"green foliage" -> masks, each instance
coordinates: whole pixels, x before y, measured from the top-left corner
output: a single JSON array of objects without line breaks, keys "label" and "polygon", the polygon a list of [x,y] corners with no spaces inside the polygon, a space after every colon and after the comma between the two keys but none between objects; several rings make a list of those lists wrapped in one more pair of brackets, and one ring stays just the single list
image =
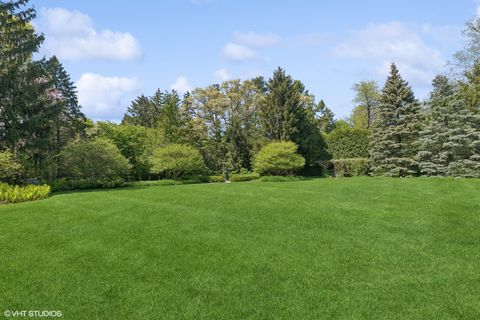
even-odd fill
[{"label": "green foliage", "polygon": [[71,142],[65,148],[60,155],[62,172],[63,176],[76,179],[85,179],[114,180],[128,176],[131,170],[131,166],[127,159],[122,155],[120,151],[111,141],[102,138],[98,138],[94,140],[84,140]]},{"label": "green foliage", "polygon": [[258,149],[263,139],[258,128],[256,113],[256,104],[259,93],[258,85],[252,81],[231,80],[219,84],[193,90],[185,99],[185,108],[189,116],[188,130],[184,130],[191,136],[190,143],[198,148],[204,157],[208,167],[212,170],[218,172],[225,172],[236,171],[243,167],[250,169],[252,165],[252,153]]},{"label": "green foliage", "polygon": [[17,161],[12,153],[8,151],[3,151],[5,152],[0,152],[0,182],[5,182],[12,183],[18,180],[22,172],[22,165]]},{"label": "green foliage", "polygon": [[77,179],[61,178],[54,181],[53,180],[50,184],[52,191],[56,192],[63,191],[75,190],[92,189],[104,189],[126,187],[131,184],[127,182],[122,178],[89,178]]},{"label": "green foliage", "polygon": [[255,180],[260,178],[260,175],[257,173],[246,173],[244,174],[233,174],[231,175],[229,180],[232,182],[239,182],[250,181]]},{"label": "green foliage", "polygon": [[150,98],[144,95],[139,96],[134,100],[128,108],[126,112],[121,124],[137,126],[142,126],[150,128],[155,128],[157,125],[160,118],[161,112],[161,108],[162,92],[158,89],[154,96]]},{"label": "green foliage", "polygon": [[295,80],[282,69],[279,68],[274,71],[273,77],[267,82],[266,88],[266,92],[260,101],[259,107],[259,123],[266,138],[271,141],[292,141],[298,145],[298,151],[305,159],[308,164],[313,163],[324,156],[324,142],[322,137],[318,128],[318,120],[314,117],[319,113],[318,106],[314,102],[314,97],[307,92],[303,83],[299,80]]},{"label": "green foliage", "polygon": [[304,180],[303,177],[297,176],[264,176],[260,178],[259,181],[264,182],[291,182]]},{"label": "green foliage", "polygon": [[350,159],[336,159],[330,161],[335,177],[347,177],[360,176],[367,175],[369,170],[369,164],[367,158],[354,158]]},{"label": "green foliage", "polygon": [[362,128],[366,129],[370,128],[374,121],[377,110],[380,103],[381,96],[376,82],[372,80],[365,80],[358,83],[355,83],[352,89],[355,91],[355,97],[353,101],[356,105],[354,109],[350,118],[352,125],[356,128]]},{"label": "green foliage", "polygon": [[30,201],[42,199],[47,198],[49,195],[51,190],[50,186],[46,185],[26,185],[28,186],[9,185],[4,183],[0,183],[0,204],[5,203],[14,203]]},{"label": "green foliage", "polygon": [[254,166],[255,171],[261,175],[293,175],[304,167],[305,163],[305,159],[297,153],[297,145],[289,141],[279,141],[270,143],[262,148],[256,156]]},{"label": "green foliage", "polygon": [[327,146],[327,150],[333,159],[360,158],[368,157],[369,153],[371,133],[367,129],[344,127],[339,127],[334,129],[331,133],[326,135],[325,138]]},{"label": "green foliage", "polygon": [[221,183],[225,182],[225,177],[222,175],[212,175],[207,178],[209,178],[209,182],[214,183]]},{"label": "green foliage", "polygon": [[164,180],[160,180],[140,181],[136,181],[132,183],[133,186],[137,187],[141,187],[160,186],[180,185],[181,185],[183,181],[175,180],[165,179]]},{"label": "green foliage", "polygon": [[106,138],[113,142],[121,152],[124,157],[126,157],[132,166],[132,173],[135,178],[139,180],[149,178],[150,168],[149,158],[151,155],[153,149],[160,143],[160,139],[156,134],[155,130],[141,126],[119,125],[108,122],[97,122],[97,132],[98,136]]},{"label": "green foliage", "polygon": [[336,122],[334,118],[335,116],[332,110],[326,106],[325,102],[323,100],[319,100],[321,101],[317,104],[315,111],[319,116],[317,121],[319,130],[323,133],[330,133],[335,127]]},{"label": "green foliage", "polygon": [[418,163],[415,159],[418,149],[418,141],[419,135],[422,125],[422,119],[420,106],[419,102],[415,99],[413,92],[407,82],[402,79],[396,66],[392,63],[390,73],[382,92],[378,112],[373,126],[372,141],[372,145],[370,157],[373,174],[396,177],[413,176],[418,174]]},{"label": "green foliage", "polygon": [[151,172],[163,175],[167,178],[176,179],[186,175],[198,174],[205,172],[205,165],[202,157],[198,151],[194,148],[186,145],[172,144],[155,150],[150,158],[151,168]]},{"label": "green foliage", "polygon": [[434,89],[432,92],[428,103],[429,113],[427,124],[422,132],[419,141],[419,151],[417,155],[420,170],[423,175],[436,176],[480,177],[480,114],[474,113],[462,91],[456,92],[445,76],[437,76],[433,82]]}]

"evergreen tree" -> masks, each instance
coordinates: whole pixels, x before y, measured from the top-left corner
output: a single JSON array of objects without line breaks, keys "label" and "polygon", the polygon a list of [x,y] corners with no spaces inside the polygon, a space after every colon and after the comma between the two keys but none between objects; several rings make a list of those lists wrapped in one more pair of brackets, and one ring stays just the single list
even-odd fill
[{"label": "evergreen tree", "polygon": [[182,141],[182,119],[181,115],[180,106],[181,101],[178,95],[175,91],[170,92],[165,92],[162,97],[161,105],[161,109],[158,127],[161,131],[163,137],[167,143],[178,143]]},{"label": "evergreen tree", "polygon": [[78,102],[76,89],[68,74],[62,65],[55,56],[46,61],[45,65],[49,82],[49,88],[46,93],[50,102],[48,106],[52,124],[51,143],[53,146],[50,151],[50,155],[54,160],[50,160],[50,176],[57,177],[58,157],[56,157],[66,144],[70,141],[84,134],[86,126],[86,118],[80,109]]},{"label": "evergreen tree", "polygon": [[44,38],[36,33],[30,22],[35,18],[35,12],[33,8],[24,8],[28,4],[28,0],[16,0],[18,1],[0,2],[0,130],[0,148],[9,148],[15,155],[29,136],[29,132],[27,131],[29,116],[34,114],[45,84],[37,81],[42,75],[41,68],[32,62],[32,54],[37,52]]},{"label": "evergreen tree", "polygon": [[377,115],[373,127],[371,156],[370,157],[373,174],[378,175],[395,176],[399,177],[416,175],[418,172],[418,164],[414,159],[418,150],[417,142],[421,128],[421,111],[419,102],[415,98],[413,92],[407,82],[402,79],[396,66],[392,63],[390,74],[382,91]]},{"label": "evergreen tree", "polygon": [[437,76],[433,81],[433,89],[428,103],[429,113],[426,128],[421,132],[420,149],[417,156],[421,173],[430,176],[457,176],[476,177],[480,176],[480,115],[476,115],[469,107],[462,95],[455,92],[453,87],[445,76]]},{"label": "evergreen tree", "polygon": [[299,151],[304,157],[309,165],[323,156],[325,145],[319,131],[316,126],[315,115],[316,108],[313,102],[313,97],[306,92],[303,84],[299,81],[286,74],[283,69],[279,68],[274,71],[273,77],[268,82],[266,88],[266,92],[260,105],[259,118],[260,125],[266,138],[270,140],[275,140],[292,141],[299,146]]},{"label": "evergreen tree", "polygon": [[334,113],[330,110],[332,109],[328,108],[323,100],[320,100],[316,107],[316,113],[318,116],[318,126],[320,131],[324,133],[329,133],[334,130],[336,122],[334,118]]},{"label": "evergreen tree", "polygon": [[291,76],[287,75],[283,69],[279,68],[274,71],[273,77],[267,82],[267,91],[264,99],[260,107],[260,122],[265,134],[268,139],[275,140],[290,140],[292,135],[297,132],[298,115],[302,107],[301,97],[303,93],[303,86],[297,81],[293,80]]},{"label": "evergreen tree", "polygon": [[142,126],[150,128],[155,128],[157,125],[161,115],[160,111],[163,100],[163,93],[159,90],[157,90],[153,97],[150,98],[144,95],[143,94],[135,99],[127,109],[121,124],[138,126]]}]

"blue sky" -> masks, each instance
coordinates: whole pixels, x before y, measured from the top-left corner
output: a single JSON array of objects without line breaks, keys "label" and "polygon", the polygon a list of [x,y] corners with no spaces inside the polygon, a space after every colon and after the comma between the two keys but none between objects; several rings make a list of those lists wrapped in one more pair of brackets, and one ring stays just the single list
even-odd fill
[{"label": "blue sky", "polygon": [[431,78],[436,74],[448,70],[446,66],[453,53],[462,47],[461,31],[465,22],[476,15],[479,4],[476,0],[419,1],[346,1],[200,0],[154,1],[32,0],[38,14],[35,26],[46,35],[46,40],[40,54],[49,56],[56,53],[78,86],[80,101],[87,116],[97,120],[119,120],[132,99],[140,93],[151,94],[158,88],[165,90],[173,88],[182,91],[228,79],[240,78],[244,79],[259,75],[269,78],[277,65],[285,68],[289,74],[304,82],[308,90],[318,99],[323,99],[339,118],[347,116],[352,108],[352,84],[363,79],[375,79],[383,86],[389,62],[397,63],[402,74],[412,85],[418,98],[423,99],[429,91]]}]

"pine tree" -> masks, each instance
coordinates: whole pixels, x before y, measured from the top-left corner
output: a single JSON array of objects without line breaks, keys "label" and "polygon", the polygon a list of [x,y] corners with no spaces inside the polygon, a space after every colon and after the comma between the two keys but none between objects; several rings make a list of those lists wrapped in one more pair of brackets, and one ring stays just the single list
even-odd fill
[{"label": "pine tree", "polygon": [[382,91],[377,115],[373,127],[371,156],[372,174],[377,175],[394,176],[399,177],[416,175],[418,172],[418,164],[414,158],[416,156],[418,147],[417,142],[421,128],[421,110],[419,102],[415,98],[413,92],[407,82],[401,77],[395,64],[391,64],[390,74]]},{"label": "pine tree", "polygon": [[268,81],[264,98],[260,104],[259,119],[260,125],[266,138],[270,140],[291,140],[299,146],[299,151],[310,165],[324,156],[325,143],[317,127],[315,116],[316,108],[313,97],[305,89],[304,85],[299,81],[286,74],[283,69],[278,68],[274,73],[272,78]]},{"label": "pine tree", "polygon": [[51,137],[53,147],[49,155],[55,160],[50,161],[50,178],[57,177],[57,166],[51,166],[59,160],[57,156],[69,141],[81,136],[85,133],[86,125],[86,117],[81,111],[78,102],[77,93],[74,84],[71,80],[69,75],[57,58],[53,55],[45,64],[47,74],[50,86],[47,90],[47,98],[50,102],[48,106],[50,120],[53,124],[52,128]]},{"label": "pine tree", "polygon": [[287,75],[283,69],[279,68],[274,71],[273,77],[267,82],[267,92],[264,100],[260,107],[260,121],[266,137],[272,140],[290,140],[293,134],[297,132],[298,114],[302,106],[301,98],[303,91],[302,86],[292,79],[292,77]]},{"label": "pine tree", "polygon": [[318,114],[318,126],[320,131],[324,133],[330,133],[335,128],[335,124],[336,122],[334,118],[335,116],[331,109],[327,107],[324,101],[320,100],[316,107],[315,113]]},{"label": "pine tree", "polygon": [[476,177],[480,176],[480,115],[476,115],[469,107],[461,93],[456,92],[445,76],[437,76],[433,81],[433,89],[428,103],[429,113],[425,129],[421,132],[420,147],[417,157],[419,161],[419,166],[422,174],[432,176],[457,176]]},{"label": "pine tree", "polygon": [[29,137],[29,133],[26,129],[26,122],[30,114],[34,113],[35,107],[39,101],[39,96],[42,92],[41,88],[44,84],[36,82],[41,75],[39,67],[32,62],[32,56],[39,48],[44,39],[42,35],[36,34],[30,22],[35,18],[35,12],[33,8],[25,8],[29,0],[16,0],[18,1],[0,2],[0,129],[0,148],[8,148],[16,154],[22,145]]},{"label": "pine tree", "polygon": [[151,98],[144,95],[143,94],[135,99],[127,109],[121,124],[131,125],[142,126],[150,128],[154,128],[156,127],[161,116],[161,108],[163,101],[163,93],[159,89]]},{"label": "pine tree", "polygon": [[181,142],[181,138],[182,120],[180,109],[180,99],[178,95],[175,91],[170,92],[164,92],[161,104],[162,104],[158,126],[161,131],[164,138],[166,142],[171,143],[177,143]]}]

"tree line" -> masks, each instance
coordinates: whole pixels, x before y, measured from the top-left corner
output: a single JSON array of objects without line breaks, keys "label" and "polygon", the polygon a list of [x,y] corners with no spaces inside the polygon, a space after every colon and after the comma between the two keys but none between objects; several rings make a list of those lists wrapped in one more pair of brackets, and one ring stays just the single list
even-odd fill
[{"label": "tree line", "polygon": [[456,55],[456,70],[462,76],[449,79],[445,74],[433,78],[433,89],[426,101],[420,103],[394,63],[382,89],[373,80],[360,81],[353,86],[355,107],[347,119],[336,120],[331,109],[309,92],[301,81],[294,78],[278,67],[269,79],[258,77],[247,80],[232,80],[192,90],[181,97],[177,92],[157,90],[152,96],[142,95],[136,98],[127,109],[121,124],[88,120],[81,111],[74,84],[56,56],[34,61],[33,55],[41,47],[44,37],[36,33],[31,23],[36,12],[28,6],[28,0],[0,2],[0,165],[0,179],[11,182],[33,178],[43,181],[55,181],[61,178],[81,179],[90,178],[98,179],[123,178],[145,180],[165,177],[165,164],[181,155],[211,174],[255,171],[255,159],[269,143],[279,141],[292,142],[281,150],[295,150],[305,161],[292,157],[305,168],[341,168],[342,172],[356,172],[396,177],[427,175],[476,177],[480,176],[480,56],[480,24],[477,19],[468,24],[466,49]]}]

